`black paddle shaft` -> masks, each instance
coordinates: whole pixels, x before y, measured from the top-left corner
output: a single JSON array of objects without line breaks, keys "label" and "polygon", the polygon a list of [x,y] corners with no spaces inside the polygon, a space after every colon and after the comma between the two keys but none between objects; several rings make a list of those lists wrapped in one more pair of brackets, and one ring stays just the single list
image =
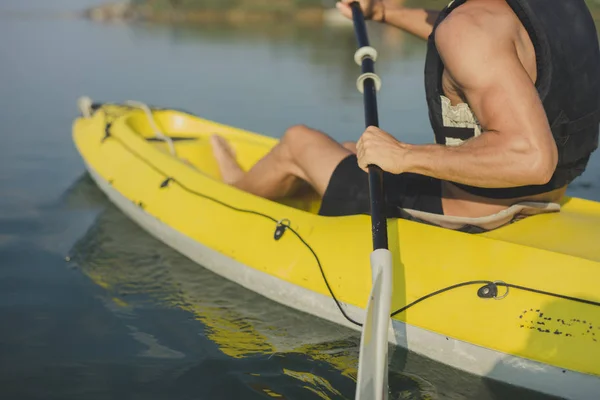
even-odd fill
[{"label": "black paddle shaft", "polygon": [[[379,249],[388,249],[387,223],[385,212],[385,203],[383,179],[383,171],[376,165],[368,165],[369,177],[369,185],[371,208],[372,233],[374,250]],[[362,81],[364,89],[363,93],[365,120],[365,127],[373,126],[379,127],[375,81],[371,78],[367,78]],[[365,47],[369,45],[365,21],[359,2],[352,2],[351,5],[355,33],[359,48]],[[374,73],[374,60],[369,57],[363,57],[361,65],[362,73]]]}]

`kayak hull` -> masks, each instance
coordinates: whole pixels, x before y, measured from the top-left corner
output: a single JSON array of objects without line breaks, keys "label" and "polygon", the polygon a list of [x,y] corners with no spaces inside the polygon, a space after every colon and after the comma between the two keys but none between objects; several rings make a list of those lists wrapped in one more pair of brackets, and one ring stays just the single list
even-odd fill
[{"label": "kayak hull", "polygon": [[[106,134],[106,116],[97,115],[76,121],[74,129],[74,139],[90,174],[101,190],[127,215],[151,234],[204,267],[276,302],[354,329],[360,329],[345,318],[324,286],[314,259],[291,232],[284,233],[282,254],[276,255],[272,247],[254,248],[254,255],[236,254],[224,245],[205,244],[211,240],[198,240],[198,233],[205,229],[218,238],[236,236],[225,228],[222,234],[216,223],[230,229],[234,226],[257,226],[256,218],[244,223],[238,209],[234,222],[228,220],[228,211],[221,210],[217,221],[197,214],[216,199],[191,204],[180,193],[171,200],[188,209],[188,218],[194,222],[185,228],[172,221],[164,207],[153,207],[153,201],[164,188],[149,190],[144,174],[149,167],[139,159],[145,157],[143,146],[155,146],[139,138],[141,130],[132,129],[136,122],[126,126],[125,115],[111,123],[110,135]],[[599,377],[583,359],[566,360],[548,352],[548,346],[538,349],[525,347],[526,356],[502,346],[502,339],[489,346],[496,336],[484,337],[480,324],[497,331],[497,336],[512,335],[513,342],[522,347],[520,332],[514,326],[514,319],[523,320],[524,311],[540,314],[543,308],[548,314],[567,311],[581,315],[583,310],[586,320],[600,322],[597,308],[567,301],[558,302],[534,293],[511,293],[502,301],[480,299],[474,295],[479,285],[457,289],[423,302],[393,318],[389,334],[390,342],[461,370],[541,392],[568,398],[592,398],[600,389]],[[335,219],[316,216],[310,206],[296,215],[292,206],[254,198],[245,205],[258,213],[262,207],[269,206],[276,222],[266,221],[270,234],[269,241],[279,245],[272,237],[277,221],[289,215],[293,227],[313,248],[344,310],[351,319],[361,322],[368,294],[370,274],[368,259],[361,261],[362,254],[370,254],[368,216],[343,217]],[[395,254],[394,293],[401,292],[393,303],[395,309],[444,286],[474,279],[493,280],[503,271],[477,266],[465,267],[466,271],[445,273],[447,266],[426,270],[432,259],[421,257],[426,275],[419,275],[417,261],[403,255],[410,252],[411,241],[398,239],[405,232],[426,237],[450,235],[466,242],[468,238],[480,242],[481,251],[521,249],[524,245],[502,241],[501,249],[484,245],[487,239],[406,221],[390,220],[392,250]],[[354,277],[348,289],[357,292],[355,296],[345,292],[346,281],[338,277],[344,273],[330,267],[337,258],[326,255],[325,247],[331,253],[339,253],[339,260]],[[218,193],[209,186],[219,179],[214,171],[204,168],[205,177],[192,170],[200,184],[206,179],[206,188],[194,188],[195,194]],[[583,271],[598,265],[594,260],[557,253],[550,256],[568,261]],[[321,228],[331,237],[350,242],[351,247],[337,246],[332,250],[324,241],[321,248],[313,243],[323,236],[314,234]],[[544,261],[546,249],[529,249],[527,257],[514,251],[513,259],[517,264],[525,259]],[[596,342],[589,340],[583,350],[590,358],[599,352]],[[569,338],[556,334],[554,349],[563,349]],[[168,179],[185,179],[169,175],[154,178],[154,186],[159,187]],[[279,266],[271,270],[259,267],[257,260],[261,258]],[[192,119],[197,118],[167,109],[172,118]],[[336,236],[336,229],[349,230],[346,224],[359,231]],[[431,270],[447,276],[444,284],[435,280]],[[571,357],[580,357],[581,347],[570,346]],[[325,219],[331,230],[320,227],[313,220]],[[127,145],[140,153],[129,158]],[[454,325],[443,319],[449,313],[453,315]],[[428,314],[431,322],[422,324],[422,314]],[[526,344],[532,342],[539,337],[526,337]],[[129,112],[137,118],[144,119],[140,113]],[[300,216],[310,227],[304,229]],[[418,311],[420,318],[409,318]],[[444,257],[435,257],[442,265]],[[518,306],[520,315],[512,314]],[[524,310],[523,303],[533,306]],[[155,153],[157,159],[166,154]],[[540,335],[546,342],[549,335]],[[553,285],[541,285],[545,290]],[[517,299],[517,306],[509,305]],[[177,181],[166,184],[177,186]],[[474,249],[465,245],[465,251]],[[455,269],[458,263],[448,266]]]}]

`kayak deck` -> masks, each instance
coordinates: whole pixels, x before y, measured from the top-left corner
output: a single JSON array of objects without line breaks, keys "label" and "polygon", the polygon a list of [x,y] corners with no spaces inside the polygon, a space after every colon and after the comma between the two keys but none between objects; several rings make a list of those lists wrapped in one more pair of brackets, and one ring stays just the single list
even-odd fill
[{"label": "kayak deck", "polygon": [[[561,213],[534,216],[490,232],[473,235],[405,220],[389,219],[388,232],[394,265],[392,310],[409,307],[393,317],[394,321],[432,333],[443,339],[472,344],[497,353],[496,364],[461,353],[459,345],[448,351],[433,347],[395,326],[394,342],[444,363],[479,374],[490,373],[508,363],[520,373],[540,374],[551,367],[586,376],[600,377],[600,306],[600,293],[597,289],[600,271],[600,204],[576,198],[565,199]],[[174,138],[175,158],[166,143],[157,140],[147,116],[141,111],[118,106],[104,105],[91,118],[78,118],[74,125],[74,141],[88,167],[111,191],[125,198],[143,212],[139,218],[148,218],[224,256],[246,269],[239,271],[240,277],[254,270],[281,283],[282,287],[248,287],[278,301],[285,300],[280,293],[288,284],[330,299],[332,292],[338,301],[350,307],[364,308],[370,289],[369,255],[371,251],[370,218],[366,216],[325,217],[317,215],[320,199],[311,194],[276,202],[257,197],[223,184],[208,139],[213,134],[221,134],[231,144],[243,169],[248,169],[277,143],[276,139],[205,120],[189,114],[172,110],[157,110],[152,114],[161,131]],[[515,285],[502,300],[481,299],[477,294],[482,281],[500,281]],[[273,235],[278,221],[287,219],[294,230],[275,240]],[[305,311],[320,315],[321,306]],[[215,265],[214,272],[226,274]],[[538,362],[534,367],[523,360]],[[325,284],[323,276],[328,280],[331,292]],[[429,295],[423,302],[410,304]],[[498,285],[501,295],[506,288]],[[566,298],[583,299],[587,303]]]},{"label": "kayak deck", "polygon": [[553,214],[541,215],[492,231],[482,234],[486,237],[521,245],[569,255],[600,262],[600,203],[578,198],[566,198],[561,201],[561,212]]}]

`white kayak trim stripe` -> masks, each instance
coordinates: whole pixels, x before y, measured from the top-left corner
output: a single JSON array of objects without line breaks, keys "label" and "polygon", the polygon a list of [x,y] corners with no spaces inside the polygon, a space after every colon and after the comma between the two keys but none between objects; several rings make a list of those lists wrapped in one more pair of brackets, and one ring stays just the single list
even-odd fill
[{"label": "white kayak trim stripe", "polygon": [[[496,351],[449,337],[393,319],[388,334],[389,342],[441,363],[469,373],[497,380],[550,395],[573,399],[595,399],[600,391],[600,377],[560,368]],[[177,231],[148,213],[125,197],[96,172],[86,163],[89,173],[98,186],[122,212],[153,236],[203,267],[219,275],[280,304],[359,331],[361,328],[351,323],[343,317],[332,298],[309,290],[254,269],[232,259],[204,245]],[[350,317],[360,322],[364,322],[364,310],[352,305],[340,302]]]}]

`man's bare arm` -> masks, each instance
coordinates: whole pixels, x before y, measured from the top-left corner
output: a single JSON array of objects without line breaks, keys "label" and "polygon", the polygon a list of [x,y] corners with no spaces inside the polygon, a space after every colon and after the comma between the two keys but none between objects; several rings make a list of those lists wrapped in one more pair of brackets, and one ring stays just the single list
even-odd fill
[{"label": "man's bare arm", "polygon": [[431,145],[413,146],[409,145],[405,155],[406,170],[460,183],[482,187],[508,187],[547,183],[553,174],[557,164],[557,150],[544,109],[536,89],[518,57],[513,38],[516,27],[505,19],[487,14],[460,13],[456,10],[436,31],[436,45],[453,84],[463,95],[480,122],[484,131],[480,136],[473,138],[458,146]]},{"label": "man's bare arm", "polygon": [[[423,9],[415,9],[398,6],[387,1],[375,0],[360,0],[361,6],[367,18],[380,22],[384,20],[387,24],[406,31],[414,35],[423,39],[427,39],[433,30],[433,26],[439,14],[439,11]],[[342,14],[348,18],[352,18],[352,14],[350,9],[349,4],[357,0],[341,0],[336,5]]]},{"label": "man's bare arm", "polygon": [[433,30],[433,26],[439,14],[439,11],[425,9],[409,8],[392,5],[388,3],[384,6],[385,14],[385,23],[403,30],[423,39],[427,40]]}]

